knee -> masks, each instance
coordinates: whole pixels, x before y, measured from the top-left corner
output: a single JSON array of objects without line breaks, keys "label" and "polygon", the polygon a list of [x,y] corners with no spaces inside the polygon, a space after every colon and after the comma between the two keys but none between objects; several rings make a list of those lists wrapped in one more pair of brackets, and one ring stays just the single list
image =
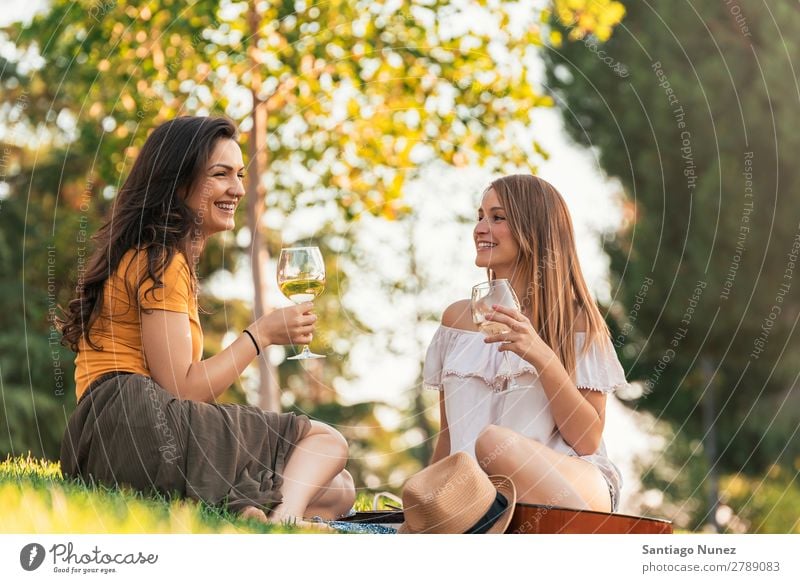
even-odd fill
[{"label": "knee", "polygon": [[328,427],[329,432],[330,450],[330,455],[339,458],[344,462],[348,461],[349,453],[349,447],[347,442],[343,435],[337,430],[331,427]]},{"label": "knee", "polygon": [[340,501],[342,506],[341,515],[348,511],[352,507],[356,497],[355,484],[352,475],[347,470],[343,470],[340,474],[342,486]]},{"label": "knee", "polygon": [[355,493],[355,487],[354,480],[351,474],[347,470],[343,470],[340,474],[340,478],[342,483],[342,488],[347,491]]},{"label": "knee", "polygon": [[346,440],[339,431],[329,425],[312,421],[312,430],[308,436],[320,435],[325,437],[325,454],[332,458],[336,458],[342,461],[342,468],[348,457],[349,451],[348,444]]},{"label": "knee", "polygon": [[513,450],[521,437],[518,433],[508,428],[495,425],[488,425],[481,431],[476,440],[475,447],[476,458],[483,469],[487,470],[494,466],[497,460],[505,456],[509,451]]}]

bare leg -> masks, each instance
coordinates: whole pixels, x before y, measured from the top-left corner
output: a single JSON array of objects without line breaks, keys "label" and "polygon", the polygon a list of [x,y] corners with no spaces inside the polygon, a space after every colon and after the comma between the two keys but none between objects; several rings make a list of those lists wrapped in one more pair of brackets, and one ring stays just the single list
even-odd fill
[{"label": "bare leg", "polygon": [[284,482],[282,489],[283,502],[275,507],[270,515],[270,520],[276,522],[304,516],[310,503],[344,468],[348,455],[348,444],[339,432],[327,425],[313,421],[309,433],[298,442],[286,465],[283,476]]},{"label": "bare leg", "polygon": [[327,520],[333,520],[341,517],[351,509],[355,498],[355,490],[353,478],[347,470],[342,470],[327,486],[323,487],[311,501],[306,511],[307,517],[318,516]]},{"label": "bare leg", "polygon": [[526,437],[508,428],[491,425],[482,431],[476,442],[476,458],[488,474],[501,474],[511,477],[517,490],[518,501],[523,502],[606,512],[611,512],[611,502],[607,483],[598,469],[586,460],[556,452],[538,441]]}]

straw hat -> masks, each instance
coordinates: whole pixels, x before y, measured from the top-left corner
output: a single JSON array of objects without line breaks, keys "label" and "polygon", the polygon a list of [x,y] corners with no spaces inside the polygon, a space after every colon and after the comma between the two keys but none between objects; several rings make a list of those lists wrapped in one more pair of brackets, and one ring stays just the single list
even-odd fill
[{"label": "straw hat", "polygon": [[510,523],[516,501],[516,491],[511,479],[505,476],[487,476],[474,458],[464,452],[459,452],[441,460],[417,473],[406,482],[402,494],[405,521],[397,531],[402,534],[424,533],[437,534],[457,534],[479,532],[490,534],[499,534],[504,532]]}]

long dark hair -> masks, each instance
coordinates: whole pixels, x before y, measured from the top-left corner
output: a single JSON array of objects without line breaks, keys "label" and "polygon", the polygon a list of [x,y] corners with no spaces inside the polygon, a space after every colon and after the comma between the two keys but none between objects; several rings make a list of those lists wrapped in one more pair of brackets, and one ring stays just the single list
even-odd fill
[{"label": "long dark hair", "polygon": [[[181,251],[189,258],[189,246],[198,229],[197,215],[184,200],[205,168],[218,139],[234,139],[238,137],[236,126],[229,118],[184,116],[164,123],[156,128],[146,140],[128,176],[116,197],[109,218],[92,238],[97,245],[89,259],[83,278],[79,278],[75,296],[58,322],[62,335],[61,343],[77,353],[81,335],[94,350],[103,350],[89,339],[89,332],[102,310],[104,283],[116,270],[126,252],[133,248],[146,249],[148,273],[137,283],[140,287],[148,277],[154,281],[154,289],[163,285],[160,278],[176,252]],[[197,283],[194,265],[189,260],[192,286]]]}]

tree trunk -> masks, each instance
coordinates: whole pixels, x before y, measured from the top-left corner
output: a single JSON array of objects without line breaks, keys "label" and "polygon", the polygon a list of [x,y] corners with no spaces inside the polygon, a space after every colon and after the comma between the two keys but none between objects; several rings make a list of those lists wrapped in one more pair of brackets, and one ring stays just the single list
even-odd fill
[{"label": "tree trunk", "polygon": [[[414,393],[412,409],[412,415],[414,419],[418,419],[418,426],[424,434],[424,438],[419,448],[420,460],[423,466],[428,465],[433,454],[434,446],[433,442],[434,430],[426,415],[426,405],[424,397],[423,378],[423,369],[424,363],[421,363]],[[423,291],[416,257],[415,230],[416,217],[410,217],[408,222],[409,260],[410,281],[413,285],[415,297],[419,298]],[[415,312],[415,329],[412,333],[417,334],[419,329],[425,321],[421,310],[418,306]]]},{"label": "tree trunk", "polygon": [[[250,88],[253,100],[252,123],[248,141],[249,173],[250,177],[247,187],[247,216],[251,237],[249,251],[254,288],[254,318],[258,319],[268,311],[266,276],[266,268],[269,257],[261,228],[260,221],[264,211],[266,193],[261,178],[268,166],[268,159],[265,140],[267,129],[267,110],[260,97],[261,85],[260,65],[257,53],[257,46],[260,35],[259,31],[260,17],[253,1],[249,5],[248,17],[250,36],[248,47],[248,54],[252,79]],[[259,395],[258,406],[264,410],[280,411],[279,390],[276,371],[269,361],[267,354],[263,353],[257,360],[259,368]]]},{"label": "tree trunk", "polygon": [[702,408],[703,428],[705,436],[704,451],[709,470],[707,478],[707,486],[708,490],[707,497],[707,523],[714,532],[719,532],[719,525],[717,521],[717,511],[719,504],[719,485],[717,465],[718,461],[717,456],[718,449],[716,436],[715,419],[717,415],[715,396],[715,381],[713,377],[713,367],[708,358],[704,357],[701,361],[701,368],[707,388],[702,398]]}]

